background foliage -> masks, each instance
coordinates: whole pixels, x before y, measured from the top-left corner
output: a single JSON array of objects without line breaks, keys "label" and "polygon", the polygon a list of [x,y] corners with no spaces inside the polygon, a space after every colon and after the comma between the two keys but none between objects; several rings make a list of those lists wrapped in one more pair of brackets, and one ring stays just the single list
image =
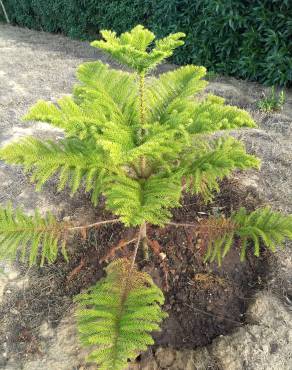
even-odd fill
[{"label": "background foliage", "polygon": [[96,38],[100,29],[111,29],[117,32],[123,32],[140,23],[151,29],[159,38],[172,32],[183,32],[187,34],[186,44],[173,56],[172,61],[179,64],[193,63],[205,66],[209,69],[221,73],[259,81],[266,84],[292,85],[292,21],[291,0],[158,0],[8,0],[4,0],[10,18],[13,23],[35,29],[53,32],[61,32],[71,37],[85,39],[92,39]]}]

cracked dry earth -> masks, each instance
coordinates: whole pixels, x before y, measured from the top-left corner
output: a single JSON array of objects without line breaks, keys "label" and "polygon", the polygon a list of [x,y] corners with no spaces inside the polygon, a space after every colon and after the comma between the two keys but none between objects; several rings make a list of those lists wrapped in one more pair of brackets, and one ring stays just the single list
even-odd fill
[{"label": "cracked dry earth", "polygon": [[[178,351],[163,348],[159,348],[142,356],[139,363],[129,365],[129,369],[166,369],[205,370],[209,369],[234,370],[292,370],[292,256],[290,243],[284,251],[278,251],[274,256],[268,284],[252,301],[246,315],[246,324],[228,335],[216,338],[209,346],[192,350]],[[90,47],[86,42],[73,41],[65,37],[0,24],[0,146],[25,135],[34,135],[45,138],[53,138],[63,134],[44,124],[36,124],[30,125],[21,123],[20,118],[35,101],[40,98],[50,100],[69,93],[74,82],[74,73],[77,66],[84,61],[97,58],[107,61],[106,57]],[[221,77],[210,82],[208,90],[226,98],[228,102],[249,110],[260,125],[256,130],[235,131],[234,135],[243,139],[249,151],[258,155],[262,160],[262,170],[234,175],[244,184],[255,187],[262,197],[276,210],[292,214],[292,92],[287,90],[287,101],[281,113],[265,114],[257,112],[255,103],[262,95],[264,88],[257,84]],[[4,370],[82,370],[93,368],[84,363],[84,351],[78,346],[71,305],[59,325],[55,328],[51,327],[45,319],[39,328],[41,353],[27,353],[21,357],[14,355],[5,336],[0,336],[0,368]],[[73,198],[63,193],[57,194],[53,185],[49,184],[42,193],[35,193],[34,189],[20,168],[8,166],[0,162],[0,204],[5,204],[9,199],[15,205],[22,204],[28,213],[37,206],[42,210],[49,209],[60,215],[70,214],[77,219],[79,215],[90,220],[93,214],[87,199],[80,194]],[[2,263],[0,278],[0,302],[13,291],[25,289],[27,278],[19,275],[17,270]],[[0,326],[5,328],[5,317],[0,317]],[[163,70],[174,67],[165,65]]]}]

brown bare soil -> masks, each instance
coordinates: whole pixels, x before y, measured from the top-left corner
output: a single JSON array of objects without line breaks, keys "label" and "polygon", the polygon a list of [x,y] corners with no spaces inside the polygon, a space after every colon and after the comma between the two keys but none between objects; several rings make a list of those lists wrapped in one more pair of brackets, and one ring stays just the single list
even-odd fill
[{"label": "brown bare soil", "polygon": [[[245,312],[249,302],[255,292],[263,287],[263,282],[268,269],[267,256],[257,259],[250,252],[245,263],[239,262],[239,250],[236,245],[225,259],[221,268],[214,263],[206,265],[203,261],[203,254],[191,229],[180,227],[168,226],[163,229],[155,227],[148,228],[148,236],[151,241],[150,260],[146,262],[141,251],[138,260],[140,267],[151,274],[158,285],[165,290],[166,301],[164,308],[170,316],[163,324],[161,332],[155,335],[156,344],[178,349],[202,346],[211,342],[214,337],[230,332],[233,328],[243,325]],[[12,356],[42,355],[38,344],[39,329],[44,319],[53,327],[57,326],[61,319],[71,308],[74,296],[87,287],[93,284],[103,276],[103,269],[107,263],[99,263],[113,247],[118,246],[121,240],[131,240],[137,231],[133,229],[125,230],[119,223],[90,231],[87,242],[78,236],[71,245],[70,260],[68,264],[60,257],[56,264],[28,270],[22,265],[22,275],[28,277],[29,282],[24,290],[11,288],[0,308],[0,316],[6,318],[5,324],[0,330],[0,336],[6,336]],[[257,195],[252,188],[242,188],[236,181],[224,181],[222,185],[222,190],[211,204],[205,206],[200,198],[185,196],[182,207],[173,210],[173,221],[178,222],[194,222],[211,214],[224,213],[227,217],[232,210],[244,205],[251,210],[260,203]],[[98,219],[108,218],[109,216],[101,204],[96,211]],[[118,250],[117,256],[130,255],[132,246]],[[158,253],[164,253],[166,257],[162,260]]]},{"label": "brown bare soil", "polygon": [[[216,263],[206,264],[203,260],[204,254],[193,231],[189,228],[176,228],[170,226],[162,230],[156,229],[151,229],[150,238],[156,239],[167,257],[162,264],[157,256],[151,265],[145,264],[145,269],[150,272],[161,286],[165,288],[165,269],[168,276],[169,290],[166,294],[165,308],[169,314],[169,318],[164,322],[161,332],[156,336],[156,344],[178,348],[193,348],[211,343],[212,339],[220,335],[225,334],[244,323],[244,315],[250,300],[255,292],[263,287],[265,277],[268,270],[268,258],[265,254],[259,259],[254,257],[250,250],[247,259],[243,264],[239,261],[239,247],[235,244],[219,268]],[[213,203],[206,206],[196,197],[185,197],[182,207],[173,211],[175,222],[193,222],[200,218],[220,213],[228,216],[232,210],[244,206],[251,210],[260,203],[255,192],[251,189],[239,187],[237,182],[225,181],[222,185],[222,190]]]}]

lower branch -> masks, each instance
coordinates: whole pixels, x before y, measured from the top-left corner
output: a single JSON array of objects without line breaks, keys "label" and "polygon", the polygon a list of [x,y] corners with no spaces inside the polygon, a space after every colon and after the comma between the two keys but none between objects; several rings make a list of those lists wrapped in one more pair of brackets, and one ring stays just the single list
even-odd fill
[{"label": "lower branch", "polygon": [[82,230],[99,226],[101,225],[117,223],[121,221],[118,219],[111,219],[113,220],[108,220],[100,221],[95,223],[79,226],[68,227],[67,230],[71,231],[78,230]]},{"label": "lower branch", "polygon": [[198,227],[198,224],[186,223],[181,223],[169,222],[165,225],[171,225],[177,227]]}]

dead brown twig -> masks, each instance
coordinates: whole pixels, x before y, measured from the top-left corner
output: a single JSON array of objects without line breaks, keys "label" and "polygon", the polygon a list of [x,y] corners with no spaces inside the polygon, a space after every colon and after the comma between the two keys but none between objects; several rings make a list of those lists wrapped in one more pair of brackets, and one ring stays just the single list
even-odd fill
[{"label": "dead brown twig", "polygon": [[79,273],[84,266],[85,264],[85,262],[83,258],[81,258],[81,260],[78,266],[73,269],[67,277],[67,281],[71,281],[75,276],[76,275]]},{"label": "dead brown twig", "polygon": [[117,245],[112,247],[107,254],[100,259],[100,263],[101,263],[110,259],[111,258],[113,258],[116,252],[121,249],[130,244],[136,241],[137,239],[138,238],[134,238],[130,240],[127,240],[121,239]]}]

